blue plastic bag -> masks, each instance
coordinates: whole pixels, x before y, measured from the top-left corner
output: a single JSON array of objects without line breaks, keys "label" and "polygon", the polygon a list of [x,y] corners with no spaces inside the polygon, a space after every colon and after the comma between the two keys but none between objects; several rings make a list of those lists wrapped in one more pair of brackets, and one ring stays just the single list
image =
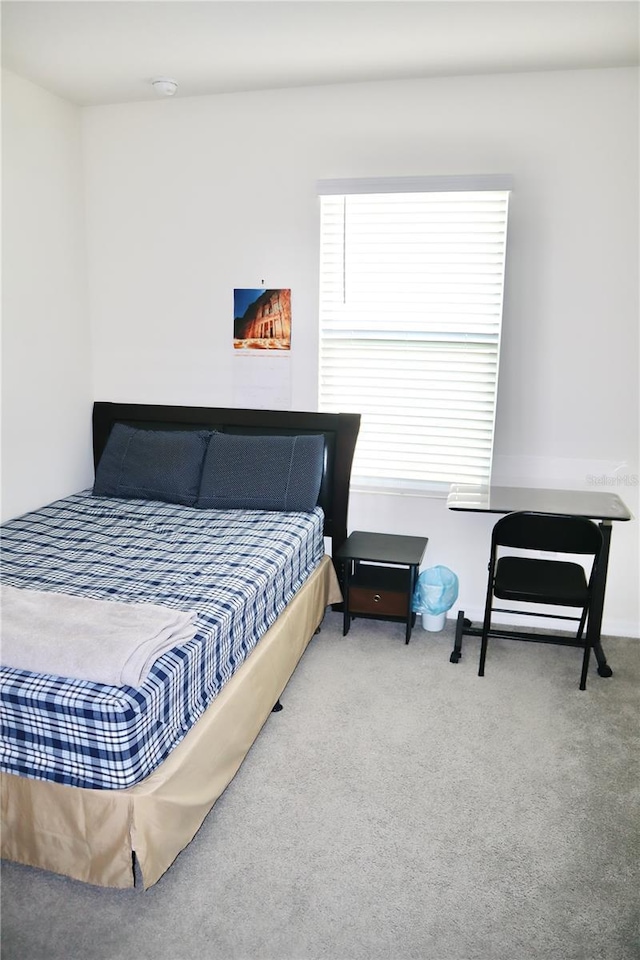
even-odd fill
[{"label": "blue plastic bag", "polygon": [[448,611],[454,604],[458,596],[459,583],[457,575],[447,567],[438,565],[425,570],[419,575],[414,592],[412,610],[417,613],[435,615]]}]

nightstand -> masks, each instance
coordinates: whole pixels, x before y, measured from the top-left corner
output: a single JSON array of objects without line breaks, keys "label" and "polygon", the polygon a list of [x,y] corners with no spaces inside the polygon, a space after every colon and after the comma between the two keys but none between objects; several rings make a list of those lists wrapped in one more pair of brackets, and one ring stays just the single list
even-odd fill
[{"label": "nightstand", "polygon": [[338,550],[335,557],[342,565],[342,580],[344,616],[343,635],[347,636],[351,619],[357,616],[368,618],[406,622],[406,643],[409,643],[415,616],[412,612],[412,599],[420,565],[427,547],[428,538],[354,531]]}]

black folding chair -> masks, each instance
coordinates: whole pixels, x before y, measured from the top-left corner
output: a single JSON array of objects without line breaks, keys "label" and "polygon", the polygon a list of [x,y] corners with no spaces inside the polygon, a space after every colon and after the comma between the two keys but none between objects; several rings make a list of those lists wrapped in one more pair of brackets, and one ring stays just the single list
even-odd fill
[{"label": "black folding chair", "polygon": [[[602,535],[597,525],[586,518],[523,512],[504,515],[493,528],[487,592],[478,676],[484,676],[488,639],[494,637],[540,642],[548,642],[584,649],[580,690],[585,690],[592,640],[588,619],[596,570],[602,546]],[[494,612],[568,620],[579,623],[576,637],[527,632],[492,627],[491,620]],[[580,608],[580,617],[518,609],[507,609],[493,606],[494,597],[503,600],[532,604]],[[592,557],[589,581],[581,563],[566,560],[546,559],[538,557],[505,555],[502,549],[506,547],[527,551],[539,551]]]}]

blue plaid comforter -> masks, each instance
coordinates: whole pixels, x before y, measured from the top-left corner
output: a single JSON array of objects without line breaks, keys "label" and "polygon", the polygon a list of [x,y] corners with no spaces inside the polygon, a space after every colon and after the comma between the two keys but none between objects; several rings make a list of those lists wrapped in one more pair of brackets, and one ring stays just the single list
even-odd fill
[{"label": "blue plaid comforter", "polygon": [[94,497],[86,490],[7,523],[2,528],[3,581],[10,585],[101,599],[154,603],[197,612],[198,632],[193,640],[160,656],[141,688],[116,687],[1,667],[0,672],[0,769],[19,775],[88,788],[116,789],[129,787],[148,776],[177,745],[272,624],[324,554],[323,515],[318,507],[312,514],[232,510],[204,510],[166,503]]}]

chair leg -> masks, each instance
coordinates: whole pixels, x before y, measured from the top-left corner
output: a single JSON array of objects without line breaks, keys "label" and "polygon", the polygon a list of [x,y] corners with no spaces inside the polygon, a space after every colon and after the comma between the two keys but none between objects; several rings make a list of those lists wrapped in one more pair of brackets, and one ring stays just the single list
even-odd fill
[{"label": "chair leg", "polygon": [[587,676],[588,672],[591,650],[593,644],[592,635],[591,624],[588,622],[586,633],[584,652],[582,668],[579,689],[583,692],[586,688]]},{"label": "chair leg", "polygon": [[587,608],[585,608],[582,613],[578,629],[576,636],[576,640],[581,640],[583,633],[587,617]]},{"label": "chair leg", "polygon": [[485,673],[485,665],[488,642],[488,629],[483,628],[479,666],[478,676],[483,677]]},{"label": "chair leg", "polygon": [[494,565],[492,560],[489,566],[489,571],[488,586],[482,632],[481,646],[478,676],[483,677],[485,669],[485,664],[488,642],[488,635],[490,630],[491,622]]},{"label": "chair leg", "polygon": [[583,662],[579,690],[584,691],[586,688],[586,683],[589,664],[591,648],[591,644],[588,640],[584,651]]},{"label": "chair leg", "polygon": [[484,665],[487,658],[487,647],[489,643],[489,631],[491,628],[491,600],[493,591],[490,587],[490,591],[487,595],[487,604],[484,613],[484,619],[482,623],[482,641],[480,645],[480,662],[478,666],[478,677],[484,677]]}]

